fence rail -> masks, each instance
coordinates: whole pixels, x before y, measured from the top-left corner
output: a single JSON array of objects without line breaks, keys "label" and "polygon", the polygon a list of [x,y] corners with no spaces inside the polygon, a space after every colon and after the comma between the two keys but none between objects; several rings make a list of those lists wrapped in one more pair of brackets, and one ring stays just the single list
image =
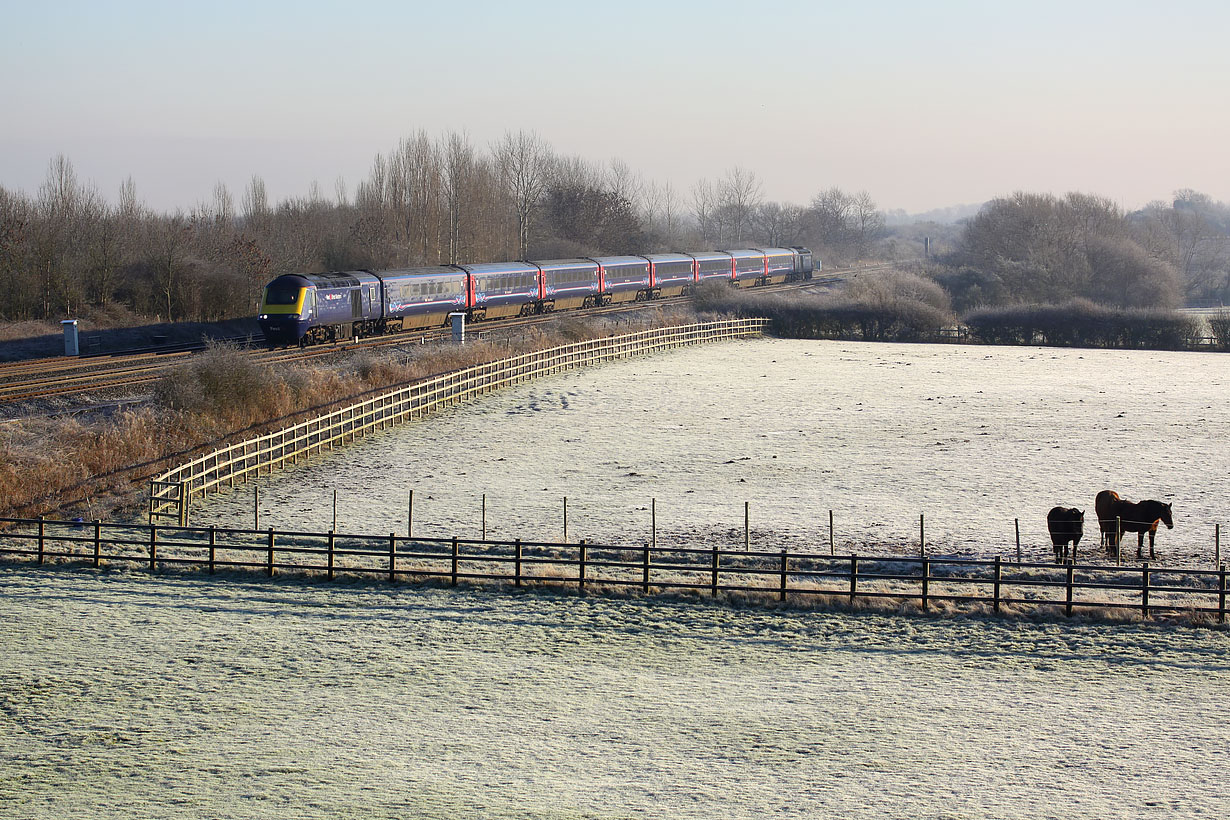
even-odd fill
[{"label": "fence rail", "polygon": [[469,367],[397,389],[283,429],[210,452],[154,478],[150,483],[149,522],[169,519],[187,525],[191,500],[257,475],[341,445],[383,428],[424,417],[441,409],[523,381],[612,360],[648,354],[670,348],[761,335],[769,321],[764,319],[737,319],[668,327],[569,344]]},{"label": "fence rail", "polygon": [[635,590],[644,593],[691,591],[712,596],[737,593],[772,601],[826,598],[851,604],[880,600],[894,605],[913,604],[924,612],[941,602],[982,605],[999,614],[1005,607],[1028,608],[1051,607],[1071,617],[1077,610],[1120,610],[1147,618],[1163,612],[1226,622],[1227,571],[1224,563],[1215,570],[1038,563],[927,557],[868,557],[725,549],[459,539],[289,531],[1,518],[0,557],[14,561],[69,562],[100,567],[102,563],[140,565],[152,572],[176,568],[259,572],[272,576],[279,571],[327,577],[366,575],[397,581],[437,581],[573,588],[581,592],[598,588]]}]

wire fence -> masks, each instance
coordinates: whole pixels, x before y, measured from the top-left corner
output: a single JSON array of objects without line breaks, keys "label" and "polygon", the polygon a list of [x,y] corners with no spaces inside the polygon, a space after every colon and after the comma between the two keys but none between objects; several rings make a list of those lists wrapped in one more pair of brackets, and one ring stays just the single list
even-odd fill
[{"label": "wire fence", "polygon": [[515,588],[544,587],[585,592],[690,593],[713,597],[739,595],[754,601],[909,607],[925,612],[944,606],[975,607],[989,612],[1052,610],[1068,616],[1093,610],[1147,618],[1165,614],[1183,616],[1192,623],[1226,622],[1227,571],[1224,563],[1212,570],[1150,566],[1126,567],[914,556],[867,557],[796,552],[597,544],[439,538],[227,528],[1,518],[0,558],[40,565],[69,563],[97,568],[115,564],[142,567],[153,573],[179,570],[256,572],[271,577],[281,572],[326,578],[368,576],[395,582],[494,584]]}]

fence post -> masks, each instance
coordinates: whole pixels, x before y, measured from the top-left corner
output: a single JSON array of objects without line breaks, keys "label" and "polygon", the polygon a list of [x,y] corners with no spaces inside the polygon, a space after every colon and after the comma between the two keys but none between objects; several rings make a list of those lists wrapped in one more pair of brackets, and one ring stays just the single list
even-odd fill
[{"label": "fence post", "polygon": [[563,499],[563,543],[568,543],[568,509],[567,498],[566,495]]},{"label": "fence post", "polygon": [[210,574],[215,574],[216,543],[216,529],[212,524],[209,528],[209,555],[208,570]]},{"label": "fence post", "polygon": [[1116,531],[1115,535],[1116,553],[1116,565],[1121,566],[1121,554],[1122,526],[1122,521],[1121,517],[1116,517]]},{"label": "fence post", "polygon": [[260,527],[259,524],[259,486],[254,484],[254,530],[259,531]]},{"label": "fence post", "polygon": [[579,591],[583,592],[585,588],[586,578],[586,570],[587,550],[585,540],[581,539],[579,543]]},{"label": "fence post", "polygon": [[93,565],[96,569],[100,566],[101,534],[101,521],[96,519],[94,522],[94,544]]},{"label": "fence post", "polygon": [[38,565],[44,564],[45,556],[45,524],[43,515],[38,515]]},{"label": "fence post", "polygon": [[269,577],[273,577],[275,564],[274,560],[275,544],[274,528],[269,528],[267,537],[268,559],[267,573]]},{"label": "fence post", "polygon": [[151,573],[156,572],[156,562],[157,544],[156,540],[157,528],[157,524],[150,524],[150,531],[149,551],[150,555],[150,569]]},{"label": "fence post", "polygon": [[410,488],[409,493],[408,509],[407,528],[407,538],[413,538],[412,533],[414,513],[414,490]]},{"label": "fence post", "polygon": [[1224,623],[1226,618],[1227,573],[1226,566],[1222,564],[1219,571],[1219,622]]},{"label": "fence post", "polygon": [[835,548],[834,543],[834,523],[833,510],[829,509],[829,526],[828,531],[829,537],[830,553],[831,557],[834,553]]},{"label": "fence post", "polygon": [[651,550],[648,544],[644,546],[643,555],[642,578],[642,586],[643,594],[649,595],[650,584]]},{"label": "fence post", "polygon": [[332,509],[332,531],[337,531],[337,489],[333,488]]},{"label": "fence post", "polygon": [[1001,587],[1002,571],[1001,558],[997,555],[994,559],[993,605],[993,609],[996,614],[1000,613],[1001,597]]},{"label": "fence post", "polygon": [[179,523],[180,527],[187,527],[189,519],[189,497],[188,488],[185,482],[179,481]]},{"label": "fence post", "polygon": [[925,557],[926,553],[925,546],[925,515],[920,513],[919,529],[920,535],[920,557]]},{"label": "fence post", "polygon": [[780,577],[779,600],[785,602],[787,595],[788,567],[788,555],[787,550],[783,549],[780,556]]},{"label": "fence post", "polygon": [[456,586],[458,582],[458,571],[459,557],[458,538],[454,536],[451,543],[452,551],[451,575],[450,580],[451,586]]},{"label": "fence post", "polygon": [[327,580],[333,581],[334,577],[335,553],[335,531],[330,530],[328,534],[327,549]]},{"label": "fence post", "polygon": [[515,587],[521,587],[522,583],[522,547],[521,538],[515,539],[515,571],[514,575],[515,583]]},{"label": "fence post", "polygon": [[651,546],[656,549],[656,498],[651,500]]},{"label": "fence post", "polygon": [[929,611],[929,560],[924,557],[921,562],[922,577],[921,581],[922,585],[922,608],[924,612]]},{"label": "fence post", "polygon": [[1018,564],[1022,562],[1021,544],[1020,540],[1019,521],[1019,517],[1014,520],[1016,546],[1017,562]]},{"label": "fence post", "polygon": [[719,555],[718,548],[715,544],[712,549],[711,585],[711,597],[716,597],[718,591],[719,579]]},{"label": "fence post", "polygon": [[389,579],[390,583],[395,582],[396,578],[395,562],[396,556],[396,538],[395,533],[391,532],[389,536]]},{"label": "fence post", "polygon": [[745,501],[745,523],[744,552],[750,552],[750,502]]},{"label": "fence post", "polygon": [[1146,561],[1143,566],[1142,575],[1142,616],[1147,619],[1149,616],[1149,598],[1150,576],[1150,564]]},{"label": "fence post", "polygon": [[1220,522],[1215,525],[1215,554],[1214,569],[1221,565],[1220,556]]},{"label": "fence post", "polygon": [[1066,567],[1066,592],[1065,615],[1071,618],[1073,606],[1074,569],[1074,567],[1070,562]]},{"label": "fence post", "polygon": [[853,605],[855,600],[857,586],[858,568],[858,559],[857,555],[851,555],[850,584],[850,604]]}]

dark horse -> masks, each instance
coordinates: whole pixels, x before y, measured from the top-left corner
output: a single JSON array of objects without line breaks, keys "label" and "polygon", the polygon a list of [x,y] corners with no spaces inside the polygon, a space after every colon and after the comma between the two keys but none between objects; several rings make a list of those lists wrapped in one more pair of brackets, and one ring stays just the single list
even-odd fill
[{"label": "dark horse", "polygon": [[1048,512],[1047,521],[1057,563],[1064,561],[1068,558],[1067,544],[1071,541],[1073,561],[1075,559],[1077,546],[1083,535],[1083,511],[1076,508],[1067,508],[1056,506]]},{"label": "dark horse", "polygon": [[1121,499],[1113,491],[1102,491],[1094,501],[1099,519],[1100,528],[1108,540],[1108,548],[1117,546],[1123,533],[1134,532],[1138,534],[1138,558],[1142,558],[1144,535],[1148,532],[1150,547],[1150,558],[1156,558],[1154,549],[1155,537],[1159,522],[1165,524],[1168,529],[1173,529],[1172,505],[1155,500],[1146,500],[1135,503]]}]

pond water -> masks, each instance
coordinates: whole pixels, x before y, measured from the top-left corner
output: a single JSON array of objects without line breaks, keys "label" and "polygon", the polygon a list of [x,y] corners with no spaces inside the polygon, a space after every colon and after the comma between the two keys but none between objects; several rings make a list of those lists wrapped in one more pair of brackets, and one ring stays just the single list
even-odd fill
[{"label": "pond water", "polygon": [[[566,496],[570,540],[637,545],[651,539],[654,507],[659,545],[742,546],[746,503],[754,547],[828,551],[830,510],[835,551],[858,554],[915,552],[922,531],[931,554],[967,556],[1015,555],[1017,529],[1026,559],[1050,555],[1045,516],[1055,504],[1086,510],[1085,555],[1097,553],[1093,498],[1100,489],[1115,489],[1126,498],[1173,502],[1176,529],[1159,531],[1157,564],[1211,566],[1214,555],[1214,525],[1227,522],[1225,499],[1230,496],[1230,412],[1226,358],[1218,354],[931,345],[895,345],[763,339],[690,348],[530,382],[403,428],[392,430],[260,481],[261,526],[324,531],[333,526],[333,492],[338,494],[338,529],[349,533],[406,532],[409,491],[414,490],[414,534],[426,537],[480,537],[486,495],[486,534],[491,538],[560,541]],[[252,485],[195,506],[193,523],[252,526]]]},{"label": "pond water", "polygon": [[0,816],[27,818],[544,818],[983,817],[1036,819],[1222,817],[1230,801],[1223,772],[1230,771],[1230,634],[1220,631],[1134,625],[1062,624],[735,609],[658,599],[617,599],[199,576],[151,576],[135,571],[6,567],[0,575]]}]

